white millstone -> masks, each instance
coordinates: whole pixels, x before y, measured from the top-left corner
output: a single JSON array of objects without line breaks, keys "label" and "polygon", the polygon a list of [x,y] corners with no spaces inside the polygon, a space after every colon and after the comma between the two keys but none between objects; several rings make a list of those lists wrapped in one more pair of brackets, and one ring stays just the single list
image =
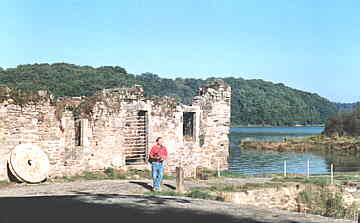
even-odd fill
[{"label": "white millstone", "polygon": [[9,166],[12,173],[17,179],[24,182],[33,183],[38,183],[46,179],[49,169],[49,161],[47,156],[41,149],[34,145],[28,144],[20,144],[11,152],[9,160]]}]

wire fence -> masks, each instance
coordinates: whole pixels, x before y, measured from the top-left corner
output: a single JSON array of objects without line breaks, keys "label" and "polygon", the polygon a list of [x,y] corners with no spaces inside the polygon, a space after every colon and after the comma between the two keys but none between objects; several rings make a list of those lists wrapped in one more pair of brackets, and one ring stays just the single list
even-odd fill
[{"label": "wire fence", "polygon": [[[315,167],[318,163],[309,159],[307,160],[285,160],[273,163],[271,171],[265,167],[256,170],[258,174],[253,174],[256,176],[270,176],[278,179],[283,182],[305,182],[305,189],[299,192],[297,204],[298,203],[300,207],[298,211],[307,214],[312,214],[339,219],[340,222],[353,222],[360,223],[359,212],[360,214],[360,161],[358,166],[337,167],[332,163],[330,164],[326,163],[321,165],[326,165],[326,171],[318,171],[319,169]],[[218,168],[218,177],[222,174]],[[353,201],[358,202],[358,203],[351,202]]]},{"label": "wire fence", "polygon": [[[321,187],[310,184],[306,185],[304,191],[300,192],[299,197],[299,202],[303,205],[301,212],[320,215],[344,220],[344,222],[353,222],[360,223],[359,213],[360,207],[360,203],[356,204],[355,202],[351,203],[346,203],[344,197],[344,192],[355,193],[355,197],[360,195],[360,173],[348,172],[346,171],[359,171],[360,167],[334,168],[334,164],[330,164],[330,169],[329,173],[323,174],[311,174],[310,160],[307,160],[307,164],[304,167],[303,174],[294,174],[298,178],[302,178],[310,182],[319,183],[323,186]],[[290,178],[294,176],[288,168],[288,161],[284,159],[283,166],[283,172],[282,174],[284,178]],[[341,185],[344,186],[339,188],[335,187],[324,187],[326,185]]]}]

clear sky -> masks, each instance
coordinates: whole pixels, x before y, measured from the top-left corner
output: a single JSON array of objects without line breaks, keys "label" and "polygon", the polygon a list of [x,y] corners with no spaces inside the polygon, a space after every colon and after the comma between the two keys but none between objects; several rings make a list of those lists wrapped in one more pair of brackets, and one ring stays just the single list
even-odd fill
[{"label": "clear sky", "polygon": [[174,1],[170,0],[64,0],[55,1],[36,0],[0,0],[0,29],[0,67],[6,68],[15,67],[20,64],[65,62],[74,64],[95,66],[116,65],[124,67],[128,72],[136,74],[151,72],[167,78],[184,77],[200,78],[233,76],[248,79],[263,79],[277,83],[281,82],[291,87],[315,93],[337,102],[351,102],[360,101],[360,1],[356,0],[189,0]]}]

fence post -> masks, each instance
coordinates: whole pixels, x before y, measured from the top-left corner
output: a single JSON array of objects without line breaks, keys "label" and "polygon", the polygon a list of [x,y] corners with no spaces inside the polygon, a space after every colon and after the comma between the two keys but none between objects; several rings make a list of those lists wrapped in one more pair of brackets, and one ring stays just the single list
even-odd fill
[{"label": "fence post", "polygon": [[217,176],[220,177],[220,161],[221,160],[217,159]]},{"label": "fence post", "polygon": [[307,176],[309,179],[310,175],[310,160],[308,160],[307,163]]},{"label": "fence post", "polygon": [[197,179],[197,165],[195,165],[194,172],[194,179]]},{"label": "fence post", "polygon": [[334,179],[332,178],[334,178],[333,165],[332,163],[331,166],[331,184],[335,183],[334,182]]},{"label": "fence post", "polygon": [[181,167],[176,167],[176,191],[179,193],[183,193],[185,191],[184,188],[184,175],[183,168]]},{"label": "fence post", "polygon": [[284,177],[288,176],[287,175],[287,169],[285,168],[287,168],[286,164],[286,160],[284,160]]}]

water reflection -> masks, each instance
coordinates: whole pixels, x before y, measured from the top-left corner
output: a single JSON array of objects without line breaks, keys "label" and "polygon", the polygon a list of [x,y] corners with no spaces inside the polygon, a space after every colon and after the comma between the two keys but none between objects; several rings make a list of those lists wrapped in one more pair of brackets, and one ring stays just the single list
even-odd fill
[{"label": "water reflection", "polygon": [[230,139],[229,170],[232,172],[250,174],[284,173],[284,159],[287,163],[287,173],[300,174],[307,174],[307,163],[310,159],[310,174],[320,174],[329,173],[329,164],[335,160],[336,154],[330,154],[324,155],[324,151],[320,151],[309,153],[281,152],[256,150],[241,149],[239,145],[241,140],[246,140],[253,139],[257,140],[278,141],[287,138],[299,138],[308,137],[319,134],[323,131],[323,127],[266,127],[262,128],[234,128],[231,130]]}]

